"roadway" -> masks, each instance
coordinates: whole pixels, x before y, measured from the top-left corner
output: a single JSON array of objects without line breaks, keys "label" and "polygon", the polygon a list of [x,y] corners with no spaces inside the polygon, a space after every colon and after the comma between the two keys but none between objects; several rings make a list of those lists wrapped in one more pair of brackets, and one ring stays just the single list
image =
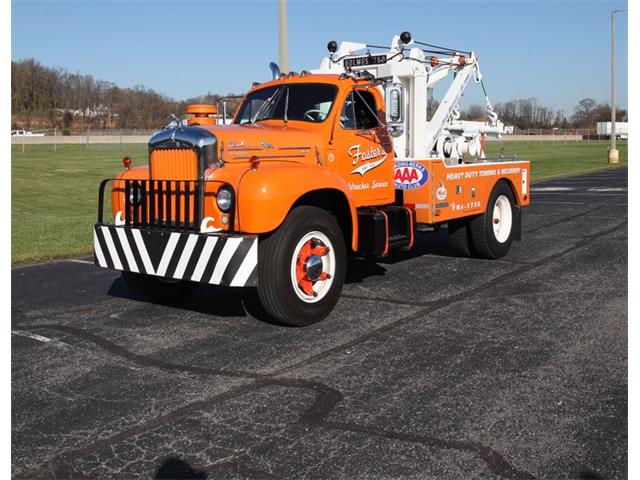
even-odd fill
[{"label": "roadway", "polygon": [[627,170],[622,168],[532,185],[532,205],[523,216],[523,237],[503,260],[491,261],[455,257],[447,245],[446,231],[420,235],[416,250],[376,262],[351,261],[342,298],[329,319],[307,328],[288,328],[265,321],[253,291],[200,286],[188,301],[156,305],[129,292],[116,272],[96,269],[86,257],[12,269],[12,465],[14,478],[429,478],[547,478],[596,479],[626,478],[627,449]]}]

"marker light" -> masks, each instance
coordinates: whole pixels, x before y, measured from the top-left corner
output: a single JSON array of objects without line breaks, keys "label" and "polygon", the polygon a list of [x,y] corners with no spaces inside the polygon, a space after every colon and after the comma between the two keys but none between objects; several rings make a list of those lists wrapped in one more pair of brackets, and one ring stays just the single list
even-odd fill
[{"label": "marker light", "polygon": [[218,190],[216,198],[217,205],[219,209],[223,212],[227,212],[230,210],[232,201],[232,193],[228,187],[224,186]]},{"label": "marker light", "polygon": [[249,161],[251,169],[255,171],[259,166],[260,162],[260,158],[257,156],[254,155],[250,157]]},{"label": "marker light", "polygon": [[124,156],[122,160],[123,164],[126,169],[130,169],[131,165],[131,160],[128,156]]}]

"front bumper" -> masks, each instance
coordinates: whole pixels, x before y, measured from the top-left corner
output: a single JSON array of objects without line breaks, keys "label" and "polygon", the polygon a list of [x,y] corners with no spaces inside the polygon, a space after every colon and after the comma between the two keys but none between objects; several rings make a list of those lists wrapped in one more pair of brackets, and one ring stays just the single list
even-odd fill
[{"label": "front bumper", "polygon": [[163,277],[167,278],[236,287],[253,286],[257,284],[258,237],[250,235],[211,234],[190,232],[180,232],[147,228],[138,228],[130,226],[98,223],[94,227],[94,263],[100,267]]}]

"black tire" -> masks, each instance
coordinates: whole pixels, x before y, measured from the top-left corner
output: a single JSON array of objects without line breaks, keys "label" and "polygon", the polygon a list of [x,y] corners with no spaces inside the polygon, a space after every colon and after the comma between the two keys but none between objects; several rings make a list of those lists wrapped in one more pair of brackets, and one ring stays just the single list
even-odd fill
[{"label": "black tire", "polygon": [[190,294],[198,285],[196,282],[184,281],[165,279],[155,276],[142,274],[131,272],[122,272],[122,276],[128,287],[136,293],[142,296],[161,301],[172,300],[183,298]]},{"label": "black tire", "polygon": [[469,222],[469,218],[461,218],[463,219],[453,220],[448,222],[448,231],[449,241],[452,248],[457,255],[465,257],[471,256],[473,252],[470,235]]},{"label": "black tire", "polygon": [[[494,187],[489,198],[485,212],[470,219],[469,226],[472,244],[472,248],[477,256],[481,258],[494,259],[503,257],[509,250],[514,236],[515,214],[514,199],[512,191],[509,185],[504,180],[500,180]],[[511,216],[510,229],[507,236],[503,241],[499,241],[494,231],[494,212],[497,200],[502,197],[506,197],[510,211]]]},{"label": "black tire", "polygon": [[[346,249],[342,232],[335,217],[323,209],[307,206],[299,206],[290,212],[281,226],[271,235],[261,238],[259,246],[258,277],[258,292],[262,305],[268,313],[281,323],[293,326],[306,326],[324,319],[336,305],[343,287],[346,269]],[[334,252],[324,260],[324,256],[315,256],[321,259],[323,273],[327,260],[334,268],[329,283],[312,282],[312,287],[323,288],[317,300],[311,296],[307,301],[300,297],[305,295],[304,290],[298,284],[294,285],[293,260],[297,248],[304,238],[314,232],[319,232],[326,237],[331,245],[330,250]],[[323,242],[317,243],[314,236],[313,245],[325,246]]]}]

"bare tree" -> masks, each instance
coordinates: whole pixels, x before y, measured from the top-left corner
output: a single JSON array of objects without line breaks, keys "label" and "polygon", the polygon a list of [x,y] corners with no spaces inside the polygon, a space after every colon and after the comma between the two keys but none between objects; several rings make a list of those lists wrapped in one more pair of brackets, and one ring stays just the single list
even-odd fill
[{"label": "bare tree", "polygon": [[[183,112],[187,103],[215,103],[221,96],[210,92],[189,102],[178,102],[141,85],[131,88],[120,88],[111,82],[95,79],[90,75],[69,72],[63,69],[54,69],[43,66],[33,58],[19,61],[12,61],[11,66],[12,83],[11,87],[12,123],[29,129],[34,125],[42,127],[50,127],[59,125],[67,129],[72,126],[78,129],[95,128],[155,128],[166,123],[169,114]],[[234,101],[228,103],[228,113],[232,113],[238,104]]]}]

